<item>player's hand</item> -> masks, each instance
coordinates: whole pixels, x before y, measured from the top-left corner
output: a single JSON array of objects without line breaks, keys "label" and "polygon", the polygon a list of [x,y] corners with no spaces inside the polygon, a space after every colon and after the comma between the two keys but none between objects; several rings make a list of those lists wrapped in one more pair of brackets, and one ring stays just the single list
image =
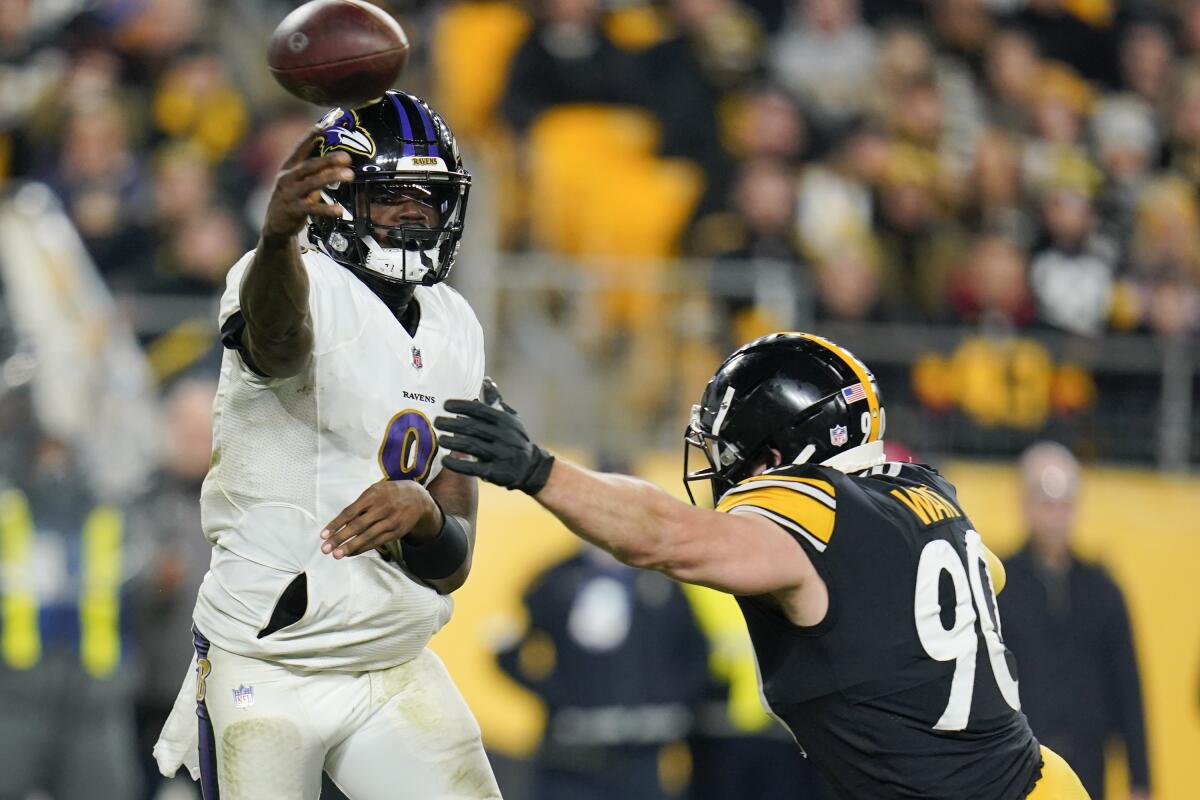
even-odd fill
[{"label": "player's hand", "polygon": [[442,513],[436,503],[423,486],[413,481],[394,481],[384,480],[371,485],[354,501],[325,526],[320,535],[323,541],[321,551],[337,559],[357,555],[390,542],[408,537],[418,540],[435,537],[442,528]]},{"label": "player's hand", "polygon": [[442,461],[445,467],[463,474],[481,477],[489,482],[535,495],[546,485],[554,460],[552,455],[532,442],[515,410],[504,403],[494,382],[485,377],[481,400],[446,400],[445,410],[459,416],[435,418],[434,425],[443,435],[439,442],[442,447],[475,457],[469,460],[451,455]]},{"label": "player's hand", "polygon": [[262,229],[262,237],[265,242],[287,240],[299,233],[306,223],[308,216],[322,216],[340,218],[343,209],[340,205],[324,203],[320,198],[319,190],[326,185],[355,179],[350,167],[351,159],[348,153],[339,151],[323,157],[307,158],[320,131],[315,128],[308,131],[285,162],[277,176],[273,193],[270,198]]}]

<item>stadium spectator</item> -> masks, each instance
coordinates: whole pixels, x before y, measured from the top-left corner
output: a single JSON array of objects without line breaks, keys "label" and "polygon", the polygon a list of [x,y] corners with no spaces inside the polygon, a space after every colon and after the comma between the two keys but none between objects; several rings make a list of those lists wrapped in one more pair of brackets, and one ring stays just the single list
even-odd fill
[{"label": "stadium spectator", "polygon": [[1167,132],[1167,166],[1174,172],[1184,177],[1195,187],[1200,187],[1200,64],[1190,64],[1177,73]]},{"label": "stadium spectator", "polygon": [[938,39],[941,51],[960,60],[972,71],[977,71],[982,65],[987,46],[992,37],[996,21],[989,13],[984,0],[932,0],[929,11],[931,26]]},{"label": "stadium spectator", "polygon": [[936,154],[939,148],[943,131],[944,109],[941,94],[935,81],[930,76],[916,79],[899,89],[894,98],[888,117],[895,138],[900,142]]},{"label": "stadium spectator", "polygon": [[729,233],[718,253],[722,257],[733,260],[771,259],[789,262],[798,262],[800,258],[795,226],[796,184],[793,176],[783,163],[767,158],[757,158],[743,163],[739,171],[732,198],[733,216]]},{"label": "stadium spectator", "polygon": [[973,230],[1000,233],[1026,249],[1034,238],[1035,226],[1025,202],[1023,191],[1020,150],[1015,138],[1000,128],[993,127],[984,130],[976,141],[971,169],[967,177],[960,212],[964,222]]},{"label": "stadium spectator", "polygon": [[891,148],[879,193],[875,225],[882,252],[884,300],[889,316],[899,319],[942,320],[948,312],[946,301],[947,278],[964,245],[963,232],[955,220],[944,212],[938,198],[939,165],[936,156],[927,150],[896,144]]},{"label": "stadium spectator", "polygon": [[[690,249],[694,255],[716,258],[710,281],[713,300],[732,340],[740,341],[748,331],[775,327],[795,313],[797,301],[794,294],[808,285],[796,229],[796,181],[793,172],[783,163],[766,157],[747,160],[741,165],[725,209],[702,217],[695,225],[690,235]],[[780,295],[790,291],[794,297],[790,300]]]},{"label": "stadium spectator", "polygon": [[861,20],[857,0],[796,0],[788,24],[777,36],[770,53],[771,73],[776,81],[803,102],[823,131],[833,130],[848,122],[857,114],[865,110],[877,56],[876,35]]},{"label": "stadium spectator", "polygon": [[178,56],[158,82],[153,99],[154,122],[157,130],[173,140],[191,142],[213,162],[219,162],[228,156],[246,133],[248,110],[244,99],[232,84],[223,61],[214,52],[195,49]]},{"label": "stadium spectator", "polygon": [[695,161],[703,170],[709,187],[701,203],[702,211],[711,211],[727,193],[732,176],[730,158],[722,144],[718,116],[719,105],[727,92],[738,87],[759,64],[762,38],[754,18],[734,0],[671,0],[669,15],[674,34],[637,54],[637,78],[631,82],[639,102],[651,111],[662,125],[661,154],[670,157],[682,157]]},{"label": "stadium spectator", "polygon": [[1017,131],[1026,131],[1029,126],[1037,73],[1041,64],[1036,42],[1028,35],[1019,29],[1007,28],[996,33],[989,45],[984,64],[985,88],[988,97],[987,112],[992,122],[1004,128]]},{"label": "stadium spectator", "polygon": [[244,251],[249,244],[243,232],[244,226],[225,208],[217,205],[217,176],[212,164],[198,145],[189,141],[175,142],[169,140],[161,144],[149,160],[154,211],[145,224],[145,234],[155,246],[135,262],[137,267],[126,265],[119,274],[110,276],[109,283],[115,290],[211,295],[219,288],[230,258]]},{"label": "stadium spectator", "polygon": [[[545,732],[536,757],[536,777],[532,800],[665,800],[683,787],[662,785],[659,765],[666,747],[680,748],[692,725],[691,708],[704,688],[707,675],[706,645],[680,587],[660,575],[641,574],[596,548],[587,547],[579,554],[549,567],[535,579],[523,599],[530,623],[523,635],[499,649],[496,659],[503,670],[545,702],[547,715]],[[686,773],[672,776],[680,783],[686,782]]]},{"label": "stadium spectator", "polygon": [[189,142],[170,142],[158,147],[152,159],[152,181],[156,222],[166,229],[179,224],[195,209],[208,207],[214,200],[216,180],[210,162],[199,147]]},{"label": "stadium spectator", "polygon": [[1141,100],[1129,95],[1117,95],[1100,100],[1091,119],[1092,135],[1097,163],[1106,178],[1097,198],[1097,211],[1108,233],[1120,243],[1127,242],[1132,232],[1135,209],[1139,196],[1149,180],[1160,153],[1159,134],[1153,110]]},{"label": "stadium spectator", "polygon": [[164,782],[150,753],[178,693],[176,678],[181,665],[189,663],[193,646],[190,633],[194,600],[212,553],[201,529],[199,501],[201,483],[208,469],[211,450],[211,412],[216,383],[207,378],[183,378],[165,397],[166,413],[167,458],[164,471],[135,511],[150,540],[147,569],[134,605],[139,653],[136,710],[139,749],[146,783],[146,800],[154,798],[158,786]]},{"label": "stadium spectator", "polygon": [[1200,3],[1195,0],[1183,0],[1173,5],[1179,46],[1181,50],[1181,56],[1194,64],[1196,58],[1200,53]]},{"label": "stadium spectator", "polygon": [[738,89],[761,70],[763,58],[764,34],[755,14],[736,0],[671,0],[672,19],[688,41],[696,56],[704,76],[710,84],[721,90]]},{"label": "stadium spectator", "polygon": [[239,154],[238,165],[240,176],[245,185],[241,187],[241,196],[245,198],[242,213],[242,225],[254,231],[261,227],[273,188],[278,165],[284,161],[294,144],[311,124],[308,112],[289,105],[275,110],[267,121],[262,123],[243,146]]},{"label": "stadium spectator", "polygon": [[846,239],[841,247],[826,254],[813,268],[815,284],[817,292],[816,314],[819,319],[858,321],[882,321],[887,315],[881,298],[881,277],[876,243],[869,236]]},{"label": "stadium spectator", "polygon": [[1064,65],[1053,62],[1046,62],[1037,70],[1032,96],[1031,132],[1039,145],[1057,148],[1082,146],[1085,121],[1094,100],[1094,93],[1090,85]]},{"label": "stadium spectator", "polygon": [[0,743],[0,798],[25,798],[39,793],[60,800],[138,797],[141,783],[135,747],[131,673],[132,633],[124,619],[139,559],[137,537],[118,508],[98,501],[73,451],[40,429],[28,385],[7,386],[0,399],[0,434],[5,468],[0,475],[0,561],[4,566],[0,610]]},{"label": "stadium spectator", "polygon": [[197,42],[206,23],[216,22],[216,16],[211,9],[192,0],[146,0],[123,13],[111,14],[112,27],[108,42],[123,55],[134,82],[148,86],[171,65],[177,55]]},{"label": "stadium spectator", "polygon": [[1153,181],[1139,196],[1137,208],[1137,223],[1132,239],[1129,268],[1121,285],[1124,299],[1131,303],[1126,327],[1141,326],[1163,335],[1180,336],[1195,332],[1200,326],[1200,213],[1193,188],[1178,177],[1164,177]]},{"label": "stadium spectator", "polygon": [[977,238],[963,263],[959,265],[951,281],[951,295],[958,317],[965,322],[991,328],[1003,333],[1027,324],[1032,320],[1034,310],[1027,283],[1027,266],[1024,252],[1015,242],[1001,235],[985,234]]},{"label": "stadium spectator", "polygon": [[145,273],[147,253],[152,252],[153,244],[142,225],[147,206],[140,154],[130,136],[130,118],[113,97],[95,96],[69,112],[63,133],[61,150],[55,163],[44,177],[56,189],[103,276],[113,280],[121,280],[130,273]]},{"label": "stadium spectator", "polygon": [[1061,64],[1048,62],[1039,68],[1032,96],[1031,136],[1026,139],[1022,159],[1022,172],[1026,187],[1031,193],[1044,192],[1046,186],[1069,181],[1091,198],[1101,178],[1091,164],[1083,136],[1086,117],[1094,99],[1092,89],[1073,72]]},{"label": "stadium spectator", "polygon": [[1058,443],[1040,442],[1027,450],[1021,460],[1023,515],[1030,536],[1023,548],[1006,562],[1007,586],[998,598],[1006,643],[1019,660],[1022,707],[1038,740],[1068,759],[1092,798],[1105,798],[1105,748],[1113,738],[1122,741],[1128,760],[1132,800],[1147,800],[1151,788],[1140,684],[1134,642],[1122,592],[1104,567],[1083,560],[1076,554],[1073,542],[1081,479],[1079,466],[1073,455]]},{"label": "stadium spectator", "polygon": [[1039,0],[1035,2],[1013,2],[998,0],[1017,12],[1012,17],[1013,21],[1028,31],[1037,42],[1042,53],[1048,58],[1066,63],[1087,79],[1112,86],[1118,83],[1116,14],[1119,4],[1111,0],[1097,0],[1093,2],[1072,2],[1068,0]]},{"label": "stadium spectator", "polygon": [[245,250],[247,245],[242,229],[230,211],[219,205],[197,207],[184,218],[163,244],[158,266],[157,280],[148,283],[142,288],[165,293],[210,296],[224,285],[225,276],[229,268]]},{"label": "stadium spectator", "polygon": [[732,138],[731,149],[735,155],[748,159],[759,157],[777,159],[792,168],[798,167],[810,149],[810,134],[807,123],[797,103],[786,93],[771,87],[765,87],[747,94],[738,105],[739,112],[730,126],[729,134]]},{"label": "stadium spectator", "polygon": [[873,189],[881,183],[890,159],[891,142],[872,125],[863,123],[845,134],[825,160],[806,164],[800,179],[798,209],[798,227],[800,238],[807,254],[815,258],[823,258],[834,253],[846,240],[868,235],[875,207]]},{"label": "stadium spectator", "polygon": [[933,46],[922,27],[909,23],[892,23],[880,33],[874,84],[871,88],[872,95],[870,113],[880,119],[889,113],[889,106],[904,88],[920,80],[928,79],[935,72],[935,55]]},{"label": "stadium spectator", "polygon": [[28,154],[24,152],[33,143],[25,141],[27,131],[22,130],[30,116],[60,84],[68,66],[66,55],[60,48],[54,47],[38,29],[31,0],[12,0],[0,5],[0,130],[0,182],[11,175],[24,173]]},{"label": "stadium spectator", "polygon": [[889,106],[904,102],[897,99],[910,92],[912,87],[924,87],[925,117],[933,118],[932,111],[936,111],[936,127],[932,126],[930,138],[951,171],[959,174],[967,172],[975,139],[984,120],[981,97],[973,72],[977,59],[950,52],[936,53],[923,29],[910,23],[889,25],[883,32],[876,81],[880,95],[874,115],[885,118],[889,115]]},{"label": "stadium spectator", "polygon": [[1039,321],[1045,325],[1083,336],[1097,336],[1106,329],[1116,270],[1118,253],[1114,242],[1098,230],[1098,223],[1089,189],[1094,179],[1091,166],[1067,159],[1061,168],[1057,182],[1048,185],[1043,192],[1041,204],[1042,236],[1033,250],[1030,266],[1030,281],[1037,304]]},{"label": "stadium spectator", "polygon": [[541,112],[555,105],[580,102],[627,103],[632,101],[631,93],[635,78],[630,55],[618,49],[601,26],[601,9],[597,0],[543,0],[536,6],[536,23],[513,57],[509,70],[507,86],[499,111],[517,131],[525,131]]},{"label": "stadium spectator", "polygon": [[1123,32],[1120,43],[1119,60],[1123,87],[1136,95],[1156,111],[1163,112],[1168,98],[1170,73],[1174,56],[1174,44],[1170,34],[1158,21],[1140,20],[1132,22]]}]

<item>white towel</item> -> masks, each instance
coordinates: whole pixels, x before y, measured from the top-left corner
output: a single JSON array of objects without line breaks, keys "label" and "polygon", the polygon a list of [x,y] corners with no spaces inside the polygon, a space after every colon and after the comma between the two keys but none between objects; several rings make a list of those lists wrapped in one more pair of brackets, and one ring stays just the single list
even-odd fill
[{"label": "white towel", "polygon": [[173,777],[181,765],[187,768],[193,780],[200,780],[198,744],[198,719],[196,711],[197,682],[196,677],[196,659],[194,655],[170,714],[153,749],[153,754],[161,774],[166,777]]}]

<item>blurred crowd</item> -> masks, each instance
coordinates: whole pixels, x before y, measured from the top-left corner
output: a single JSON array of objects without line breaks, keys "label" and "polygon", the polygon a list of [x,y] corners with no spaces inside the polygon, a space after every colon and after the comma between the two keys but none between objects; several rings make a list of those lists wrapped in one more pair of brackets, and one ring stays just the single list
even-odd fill
[{"label": "blurred crowd", "polygon": [[[820,318],[982,323],[1017,329],[1043,327],[1085,336],[1126,329],[1187,336],[1200,324],[1200,3],[1182,0],[1115,3],[1110,0],[676,0],[660,3],[542,0],[526,5],[477,0],[459,3],[383,2],[405,22],[417,53],[405,87],[428,93],[457,128],[478,168],[503,187],[498,213],[504,247],[556,250],[568,255],[693,256],[716,260],[714,291],[723,294],[720,265],[753,260],[780,262],[814,294]],[[280,92],[262,67],[263,44],[272,26],[295,2],[8,0],[0,16],[0,177],[44,181],[59,195],[107,281],[116,291],[210,295],[237,256],[252,244],[276,164],[316,111]],[[607,133],[577,158],[621,181],[612,222],[598,205],[580,222],[565,220],[535,152],[553,138],[553,111],[579,107],[643,110],[653,119],[652,157],[694,169],[698,179],[676,191],[639,160],[640,173],[620,169],[631,145]],[[488,163],[491,143],[508,137],[516,156],[511,174]],[[715,303],[734,317],[755,312],[753,301],[734,296]],[[660,219],[650,247],[621,244],[655,221]],[[599,236],[555,231],[573,224],[599,228]]]},{"label": "blurred crowd", "polygon": [[226,54],[237,51],[236,24],[244,17],[255,23],[243,35],[251,37],[253,58],[261,49],[253,31],[269,31],[270,5],[281,18],[289,4],[219,4],[166,0],[143,3],[87,3],[70,0],[12,0],[0,6],[0,172],[9,180],[36,180],[50,185],[61,199],[106,281],[114,290],[190,295],[212,295],[230,265],[253,243],[261,209],[284,148],[290,147],[314,114],[306,108],[278,104],[261,79],[239,80],[240,63]]},{"label": "blurred crowd", "polygon": [[[680,0],[653,6],[605,5],[599,0],[541,0],[532,10],[535,23],[514,55],[499,113],[518,132],[530,131],[551,106],[576,103],[624,104],[649,109],[661,127],[660,156],[685,158],[701,166],[705,185],[674,252],[724,260],[769,259],[785,262],[816,294],[819,318],[982,323],[1017,329],[1043,327],[1091,337],[1109,331],[1146,330],[1171,336],[1194,333],[1200,320],[1200,208],[1196,202],[1200,134],[1200,3],[1178,0],[1118,4],[1107,0],[941,0],[878,2],[867,0]],[[725,305],[735,315],[754,310],[735,299]]]}]

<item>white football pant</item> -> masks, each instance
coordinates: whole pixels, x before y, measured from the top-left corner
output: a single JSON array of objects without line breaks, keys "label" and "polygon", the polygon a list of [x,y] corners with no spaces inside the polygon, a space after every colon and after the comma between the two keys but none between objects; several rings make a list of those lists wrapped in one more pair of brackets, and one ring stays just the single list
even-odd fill
[{"label": "white football pant", "polygon": [[304,672],[227,652],[197,635],[198,702],[201,787],[206,800],[318,800],[323,769],[351,800],[476,800],[501,797],[482,745],[479,727],[438,656],[427,649],[410,662],[389,669],[364,673]]}]

